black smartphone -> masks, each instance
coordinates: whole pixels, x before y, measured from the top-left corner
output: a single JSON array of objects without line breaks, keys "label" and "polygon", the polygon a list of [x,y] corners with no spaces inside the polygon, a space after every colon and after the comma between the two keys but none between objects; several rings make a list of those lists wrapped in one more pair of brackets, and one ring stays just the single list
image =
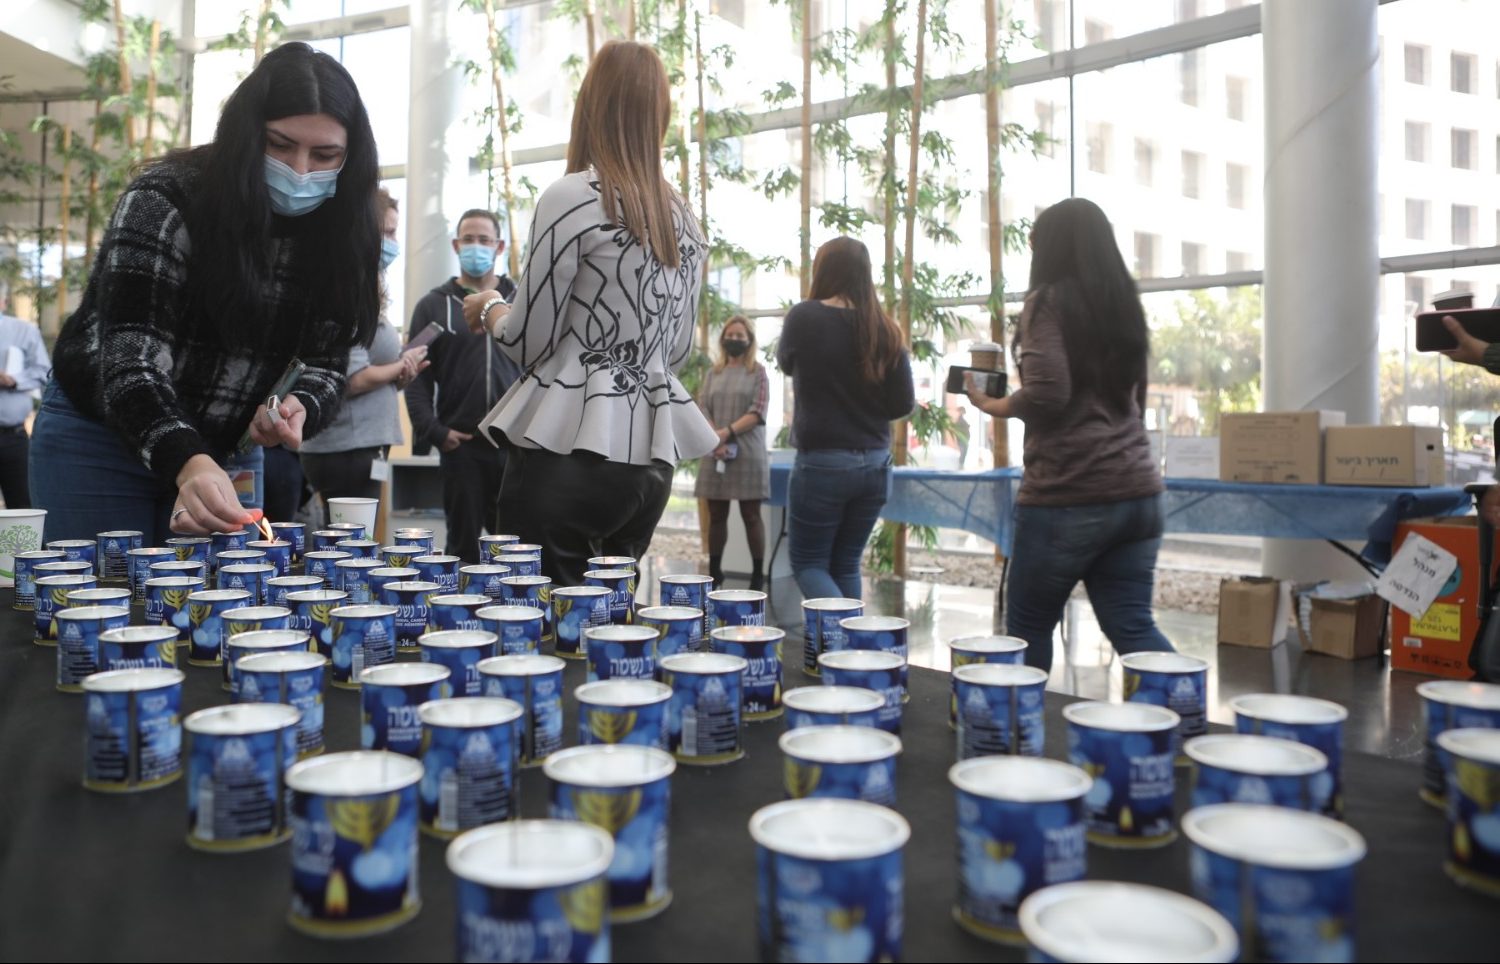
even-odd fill
[{"label": "black smartphone", "polygon": [[976,386],[982,394],[992,397],[1003,397],[1007,390],[1007,377],[1005,372],[973,368],[965,366],[949,366],[945,388],[948,393],[957,394],[965,394],[965,373],[972,372],[976,375]]},{"label": "black smartphone", "polygon": [[1453,349],[1457,347],[1456,341],[1441,320],[1448,315],[1457,319],[1467,332],[1482,341],[1489,343],[1500,342],[1500,308],[1472,308],[1423,312],[1416,316],[1415,346],[1418,351],[1429,352]]}]

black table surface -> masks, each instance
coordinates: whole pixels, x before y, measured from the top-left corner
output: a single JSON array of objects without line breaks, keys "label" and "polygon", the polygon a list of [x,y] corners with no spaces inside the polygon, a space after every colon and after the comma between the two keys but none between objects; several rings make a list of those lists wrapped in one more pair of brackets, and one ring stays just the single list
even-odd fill
[{"label": "black table surface", "polygon": [[[0,609],[0,960],[446,960],[454,952],[454,885],[444,862],[445,842],[423,836],[420,846],[421,913],[391,933],[348,942],[300,936],[285,923],[290,891],[289,844],[244,854],[206,854],[188,847],[184,782],[128,796],[98,794],[82,788],[84,713],[82,696],[54,691],[55,650],[31,644],[31,613],[13,613],[5,590]],[[775,720],[747,725],[745,759],[716,768],[680,766],[672,779],[670,864],[673,904],[653,920],[613,927],[614,958],[621,961],[755,961],[755,850],[746,826],[755,809],[783,798],[778,738],[785,724]],[[1420,767],[1370,756],[1346,753],[1344,775],[1348,822],[1365,836],[1371,851],[1357,871],[1357,950],[1363,960],[1494,960],[1486,923],[1495,920],[1496,902],[1454,886],[1441,871],[1447,828],[1442,814],[1417,800]],[[905,959],[916,961],[1022,960],[1024,950],[988,944],[963,932],[951,919],[956,890],[955,803],[946,774],[954,759],[953,736],[947,725],[948,675],[913,667],[898,779],[899,808],[913,828],[906,852]],[[1116,851],[1089,846],[1088,877],[1152,883],[1190,894],[1187,844],[1182,840],[1155,851]],[[359,693],[330,689],[326,707],[328,750],[358,749]],[[184,714],[228,701],[216,668],[185,667]],[[1060,710],[1069,698],[1048,694],[1046,755],[1066,759],[1066,729]],[[522,815],[546,816],[547,779],[536,769],[521,776]],[[1179,814],[1187,800],[1188,774],[1178,770]],[[817,682],[789,667],[786,687]],[[569,663],[569,689],[583,679],[583,665]],[[568,701],[566,740],[573,743],[575,706]],[[801,655],[790,638],[785,651]]]}]

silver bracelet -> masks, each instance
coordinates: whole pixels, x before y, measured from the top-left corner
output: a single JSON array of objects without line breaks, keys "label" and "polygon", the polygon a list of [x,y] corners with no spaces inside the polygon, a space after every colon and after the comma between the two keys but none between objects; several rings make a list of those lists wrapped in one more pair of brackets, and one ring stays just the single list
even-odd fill
[{"label": "silver bracelet", "polygon": [[482,307],[478,316],[482,328],[491,331],[485,324],[488,313],[496,306],[505,303],[504,297],[496,296],[486,301]]}]

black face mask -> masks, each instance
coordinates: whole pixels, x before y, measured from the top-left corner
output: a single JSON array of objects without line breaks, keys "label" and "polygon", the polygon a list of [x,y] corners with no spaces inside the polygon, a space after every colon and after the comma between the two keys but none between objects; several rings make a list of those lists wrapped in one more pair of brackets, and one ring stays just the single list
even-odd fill
[{"label": "black face mask", "polygon": [[723,351],[731,358],[738,358],[744,355],[749,349],[749,341],[738,339],[727,339],[722,342]]}]

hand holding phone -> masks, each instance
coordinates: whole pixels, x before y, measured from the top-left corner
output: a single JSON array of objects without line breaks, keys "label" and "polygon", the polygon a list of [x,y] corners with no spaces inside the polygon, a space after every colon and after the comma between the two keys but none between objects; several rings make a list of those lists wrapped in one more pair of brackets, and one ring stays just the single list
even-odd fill
[{"label": "hand holding phone", "polygon": [[403,352],[417,348],[429,346],[440,336],[445,332],[437,325],[430,323],[424,328],[403,347]]}]

